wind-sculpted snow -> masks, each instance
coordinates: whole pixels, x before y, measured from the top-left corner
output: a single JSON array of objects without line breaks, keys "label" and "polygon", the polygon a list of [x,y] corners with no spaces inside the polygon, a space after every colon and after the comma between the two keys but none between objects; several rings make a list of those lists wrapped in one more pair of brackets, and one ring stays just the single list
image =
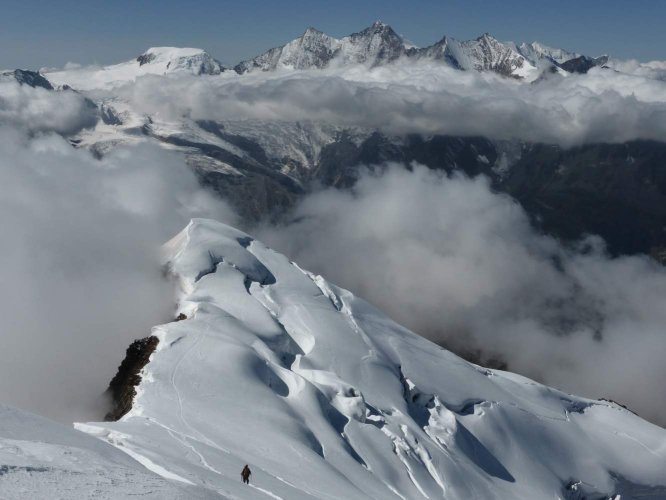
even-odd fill
[{"label": "wind-sculpted snow", "polygon": [[[579,498],[580,494],[630,497],[632,491],[641,491],[649,498],[663,498],[666,461],[666,432],[612,403],[577,398],[513,374],[477,367],[403,328],[359,298],[306,271],[244,233],[210,220],[195,220],[166,246],[168,270],[180,289],[178,312],[190,319],[158,326],[151,332],[161,340],[143,373],[132,410],[117,423],[89,423],[78,427],[109,442],[144,463],[152,472],[190,483],[229,498],[334,499],[391,499],[448,498],[452,499]],[[238,474],[246,462],[253,471],[250,486],[242,485]]]}]

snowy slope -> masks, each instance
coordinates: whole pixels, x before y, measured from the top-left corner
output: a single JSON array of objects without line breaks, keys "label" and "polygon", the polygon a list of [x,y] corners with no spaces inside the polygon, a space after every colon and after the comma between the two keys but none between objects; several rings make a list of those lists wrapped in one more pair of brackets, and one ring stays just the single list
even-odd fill
[{"label": "snowy slope", "polygon": [[[143,373],[132,410],[118,422],[82,424],[78,427],[138,457],[155,473],[184,480],[231,498],[255,499],[514,499],[581,498],[585,496],[666,498],[666,432],[612,403],[574,397],[513,374],[477,367],[399,326],[364,301],[291,263],[288,259],[233,228],[212,221],[195,220],[166,246],[168,267],[180,290],[179,311],[190,319],[156,327],[152,332],[160,341]],[[248,462],[254,473],[251,487],[240,484],[239,471]]]},{"label": "snowy slope", "polygon": [[169,480],[149,471],[128,455],[109,445],[73,429],[26,412],[0,405],[0,496],[3,500],[100,499],[114,499],[136,497],[156,500],[221,498],[210,491]]},{"label": "snowy slope", "polygon": [[66,68],[62,70],[48,72],[47,77],[51,82],[60,85],[68,85],[79,90],[109,88],[132,81],[141,76],[150,74],[161,75],[184,72],[196,75],[216,75],[224,71],[224,67],[216,60],[203,50],[195,48],[153,47],[135,59],[114,65],[99,67],[93,66]]}]

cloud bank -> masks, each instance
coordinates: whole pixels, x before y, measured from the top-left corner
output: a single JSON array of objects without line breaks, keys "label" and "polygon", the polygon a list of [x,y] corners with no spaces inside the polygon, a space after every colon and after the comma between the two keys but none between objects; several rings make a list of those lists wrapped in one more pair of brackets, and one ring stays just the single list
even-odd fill
[{"label": "cloud bank", "polygon": [[[655,77],[660,70],[658,65],[651,69],[644,65],[634,68],[635,75],[611,69],[595,68],[585,75],[544,74],[541,79],[531,84],[501,77],[492,73],[462,72],[438,64],[406,63],[371,69],[355,67],[340,70],[322,70],[243,75],[225,74],[213,77],[172,76],[168,77],[146,76],[113,91],[133,104],[140,112],[170,120],[189,118],[201,120],[315,121],[345,127],[362,127],[399,135],[411,133],[480,136],[501,140],[515,139],[571,146],[591,142],[622,142],[635,139],[666,140],[666,82]],[[631,63],[626,63],[622,68],[631,69]]]},{"label": "cloud bank", "polygon": [[0,124],[8,124],[32,132],[42,132],[49,131],[67,135],[75,133],[84,128],[94,126],[97,121],[97,109],[81,95],[72,91],[53,92],[42,88],[33,88],[27,85],[20,85],[14,80],[0,81]]},{"label": "cloud bank", "polygon": [[0,274],[3,286],[0,290],[0,315],[2,319],[0,359],[0,401],[64,421],[100,419],[106,409],[100,399],[132,339],[148,336],[151,326],[172,319],[172,287],[162,279],[158,252],[159,246],[187,223],[191,216],[210,216],[232,222],[236,220],[224,203],[203,192],[180,156],[151,145],[117,149],[100,161],[87,151],[75,149],[56,132],[75,129],[89,123],[89,111],[78,94],[50,92],[24,87],[0,97],[0,223],[4,235],[0,239]]},{"label": "cloud bank", "polygon": [[260,238],[302,265],[365,298],[409,328],[460,353],[478,355],[483,362],[492,359],[507,362],[509,369],[562,389],[595,398],[608,397],[628,405],[644,417],[666,424],[666,405],[662,397],[666,368],[663,360],[666,355],[666,270],[644,256],[612,259],[605,254],[602,241],[591,237],[572,250],[533,230],[523,209],[507,196],[492,193],[485,178],[451,177],[414,165],[411,171],[395,164],[382,173],[366,173],[351,192],[328,189],[309,196],[291,213],[291,222],[278,227],[267,225],[257,231]]}]

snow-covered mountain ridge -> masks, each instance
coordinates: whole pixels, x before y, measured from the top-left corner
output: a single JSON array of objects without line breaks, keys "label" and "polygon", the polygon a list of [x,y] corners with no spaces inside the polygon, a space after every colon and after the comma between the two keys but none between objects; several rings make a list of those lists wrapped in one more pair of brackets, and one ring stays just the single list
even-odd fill
[{"label": "snow-covered mountain ridge", "polygon": [[[166,246],[168,268],[181,290],[178,312],[188,319],[155,327],[152,334],[160,340],[143,372],[132,409],[117,422],[80,424],[77,428],[103,439],[141,461],[155,473],[228,498],[337,499],[408,499],[431,498],[469,499],[562,498],[665,498],[666,432],[613,403],[578,398],[541,385],[523,377],[473,365],[397,325],[366,302],[312,274],[242,232],[213,221],[195,220]],[[241,484],[237,475],[245,462],[254,470],[250,487]]]},{"label": "snow-covered mountain ridge", "polygon": [[[302,35],[284,45],[273,48],[258,56],[241,62],[234,66],[234,70],[240,74],[257,71],[321,69],[329,67],[343,67],[360,64],[374,67],[396,62],[400,59],[411,60],[430,60],[461,70],[490,71],[506,76],[532,81],[537,78],[544,66],[566,68],[566,72],[583,71],[577,66],[562,66],[565,62],[578,58],[580,54],[546,46],[537,42],[517,44],[510,42],[501,42],[487,33],[473,40],[461,41],[446,36],[432,45],[420,48],[414,46],[397,33],[388,25],[378,21],[371,26],[342,38],[334,38],[310,26]],[[162,75],[185,72],[197,75],[218,75],[227,69],[203,49],[167,47],[154,47],[132,60],[123,63],[107,66],[68,67],[62,70],[47,70],[49,81],[59,85],[68,85],[81,90],[119,85],[147,74]],[[606,60],[600,60],[594,64],[602,65]]]}]

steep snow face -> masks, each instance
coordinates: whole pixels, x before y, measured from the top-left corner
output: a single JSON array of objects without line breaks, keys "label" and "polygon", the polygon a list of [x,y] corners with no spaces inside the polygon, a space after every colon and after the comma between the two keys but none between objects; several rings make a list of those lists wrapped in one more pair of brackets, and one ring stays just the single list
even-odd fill
[{"label": "steep snow face", "polygon": [[[85,424],[78,427],[141,459],[150,470],[167,478],[176,478],[231,498],[264,499],[483,499],[612,497],[630,498],[640,490],[642,498],[665,498],[666,432],[612,403],[574,397],[513,374],[478,367],[404,329],[359,298],[306,271],[240,231],[212,221],[195,220],[166,246],[168,268],[181,290],[178,311],[189,319],[156,327],[152,332],[160,342],[143,371],[132,410],[118,422]],[[251,486],[242,485],[238,474],[246,462],[252,470]]]},{"label": "steep snow face", "polygon": [[26,412],[0,405],[0,497],[4,500],[50,500],[55,498],[88,499],[112,499],[136,497],[158,500],[220,498],[211,492],[173,479],[169,480],[150,471],[127,454],[86,434]]},{"label": "steep snow face", "polygon": [[533,64],[517,51],[512,43],[504,43],[500,42],[488,34],[484,35],[474,40],[462,42],[449,37],[445,37],[434,45],[421,49],[415,53],[415,58],[443,61],[455,68],[463,70],[490,71],[506,76],[524,79],[531,81],[538,77],[538,71],[535,65]]},{"label": "steep snow face", "polygon": [[251,60],[239,63],[234,69],[239,73],[243,73],[258,69],[265,71],[274,70],[280,68],[303,69],[322,68],[327,66],[340,44],[339,40],[329,36],[313,28],[308,28],[302,36],[281,47],[274,48]]},{"label": "steep snow face", "polygon": [[450,45],[450,49],[462,69],[484,71],[493,71],[503,75],[521,78],[532,79],[537,76],[536,68],[523,56],[516,51],[508,44],[503,44],[493,37],[486,33],[477,39]]},{"label": "steep snow face", "polygon": [[132,81],[141,76],[150,74],[163,75],[184,72],[196,75],[217,75],[224,71],[224,67],[210,55],[203,50],[194,48],[157,47],[149,49],[144,53],[133,60],[111,66],[72,68],[47,73],[47,77],[51,82],[61,85],[68,85],[79,90],[87,90],[105,88],[111,88]]}]

